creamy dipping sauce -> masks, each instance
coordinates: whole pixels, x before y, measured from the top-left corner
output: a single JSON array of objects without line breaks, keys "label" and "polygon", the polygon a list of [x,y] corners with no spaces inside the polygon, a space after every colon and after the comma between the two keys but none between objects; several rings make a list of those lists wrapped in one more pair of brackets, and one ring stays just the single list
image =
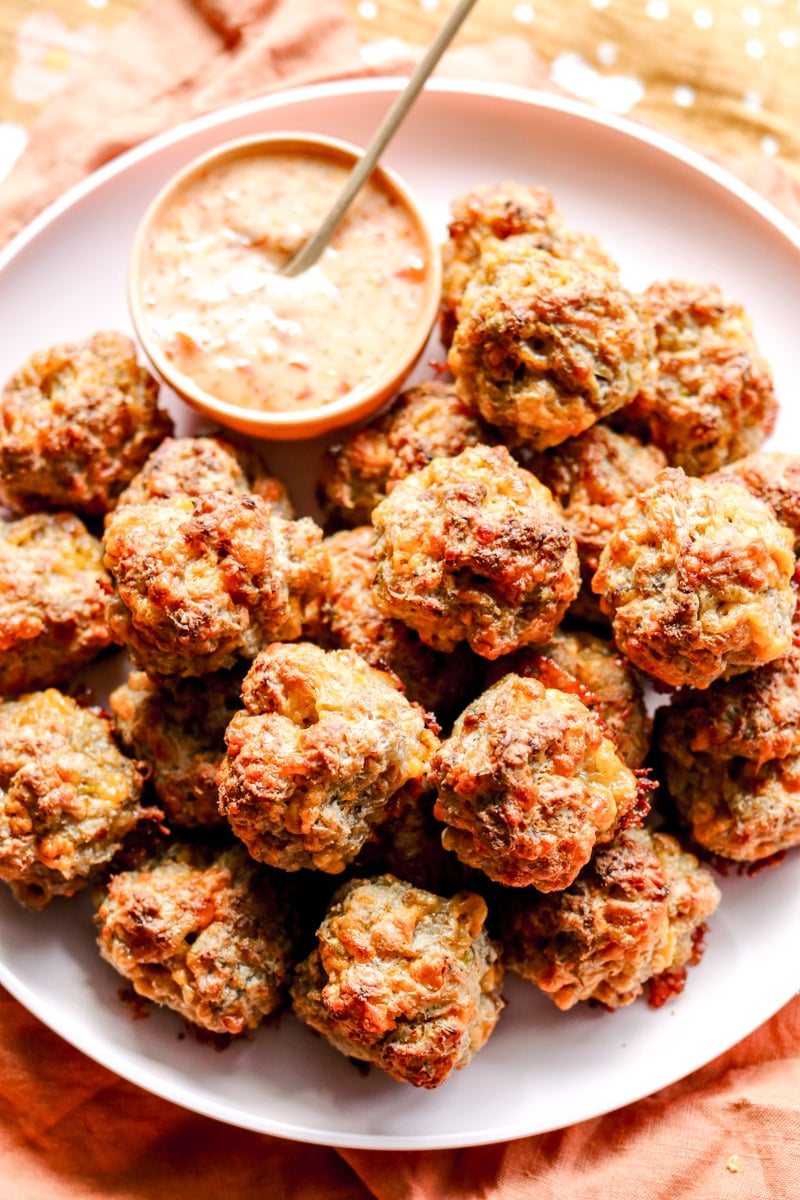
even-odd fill
[{"label": "creamy dipping sauce", "polygon": [[425,301],[427,268],[424,239],[412,213],[373,177],[359,192],[315,266],[293,279],[279,274],[280,268],[317,228],[344,186],[351,164],[316,155],[289,152],[245,153],[216,162],[187,178],[156,216],[143,246],[139,294],[142,317],[149,334],[175,369],[213,397],[239,407],[282,413],[330,405],[369,381],[397,349],[407,344]]}]

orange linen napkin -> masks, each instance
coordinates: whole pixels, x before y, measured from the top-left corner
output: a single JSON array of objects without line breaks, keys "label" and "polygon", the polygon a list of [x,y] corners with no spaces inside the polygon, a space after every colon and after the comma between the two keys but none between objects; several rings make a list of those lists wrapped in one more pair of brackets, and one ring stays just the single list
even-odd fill
[{"label": "orange linen napkin", "polygon": [[[309,1200],[438,1200],[443,1197],[480,1197],[486,1200],[627,1200],[795,1200],[800,1191],[800,1000],[795,999],[762,1028],[696,1074],[624,1110],[553,1133],[471,1150],[395,1154],[305,1146],[240,1130],[191,1114],[122,1080],[61,1041],[0,988],[0,1196],[9,1200],[217,1200],[221,1197]],[[110,38],[105,57],[41,116],[19,165],[0,189],[0,244],[67,186],[124,149],[184,118],[282,86],[366,73],[352,28],[338,0],[156,0]],[[549,87],[545,69],[526,43],[513,38],[491,46],[454,51],[445,69],[456,75],[488,77]],[[798,191],[773,161],[731,165],[790,214],[800,215]]]}]

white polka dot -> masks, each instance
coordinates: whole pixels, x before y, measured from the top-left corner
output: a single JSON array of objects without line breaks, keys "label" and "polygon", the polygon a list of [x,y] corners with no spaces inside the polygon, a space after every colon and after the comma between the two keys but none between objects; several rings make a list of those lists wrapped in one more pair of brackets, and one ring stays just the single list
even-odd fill
[{"label": "white polka dot", "polygon": [[108,0],[88,0],[88,4],[92,7],[98,9],[105,8]]},{"label": "white polka dot", "polygon": [[660,20],[669,18],[669,4],[662,0],[651,0],[647,5],[647,15],[653,19]]},{"label": "white polka dot", "polygon": [[363,61],[372,67],[395,67],[399,62],[407,63],[411,52],[409,44],[397,38],[390,37],[364,43],[360,46],[359,53]]},{"label": "white polka dot", "polygon": [[693,18],[695,25],[699,28],[710,28],[713,23],[713,14],[709,9],[703,8],[697,8],[693,14]]},{"label": "white polka dot", "polygon": [[778,39],[781,45],[787,48],[795,48],[798,43],[798,33],[794,30],[787,29],[779,32]]},{"label": "white polka dot", "polygon": [[[604,9],[610,6],[610,0],[590,0],[591,7],[598,9]],[[800,0],[799,1],[799,8],[800,6]]]},{"label": "white polka dot", "polygon": [[743,103],[746,109],[752,112],[760,111],[763,104],[763,99],[759,92],[749,91],[743,95]]},{"label": "white polka dot", "polygon": [[759,59],[763,57],[765,52],[765,48],[763,43],[760,39],[752,38],[747,40],[745,47],[747,53],[751,58]]},{"label": "white polka dot", "polygon": [[513,10],[513,16],[516,21],[520,23],[527,24],[531,22],[534,18],[534,9],[528,4],[517,4]]},{"label": "white polka dot", "polygon": [[358,13],[363,19],[372,20],[378,15],[378,7],[374,0],[361,0],[358,6]]},{"label": "white polka dot", "polygon": [[752,27],[760,25],[762,17],[760,9],[752,5],[744,8],[741,15],[744,22]]},{"label": "white polka dot", "polygon": [[605,75],[595,69],[576,52],[564,52],[556,57],[551,64],[550,77],[556,84],[584,100],[590,100],[600,107],[613,112],[624,113],[629,111],[644,98],[645,90],[641,80],[633,76],[615,75]]},{"label": "white polka dot", "polygon": [[618,51],[616,46],[610,42],[604,42],[599,44],[597,51],[597,57],[599,62],[605,66],[611,66],[615,65],[618,59]]},{"label": "white polka dot", "polygon": [[439,6],[439,0],[420,0],[420,6],[423,10],[431,12],[437,10]]},{"label": "white polka dot", "polygon": [[678,85],[673,92],[673,97],[676,104],[681,107],[690,107],[695,103],[696,95],[695,89],[688,85]]},{"label": "white polka dot", "polygon": [[772,156],[777,154],[780,148],[777,139],[771,135],[765,135],[760,142],[760,146],[762,153]]}]

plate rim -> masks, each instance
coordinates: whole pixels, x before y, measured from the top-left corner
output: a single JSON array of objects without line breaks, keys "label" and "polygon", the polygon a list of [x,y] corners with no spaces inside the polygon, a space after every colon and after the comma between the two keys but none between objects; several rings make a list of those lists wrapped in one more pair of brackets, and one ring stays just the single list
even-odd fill
[{"label": "plate rim", "polygon": [[[38,213],[0,249],[0,272],[32,240],[64,211],[104,182],[139,161],[190,136],[248,115],[335,95],[383,92],[389,94],[399,92],[407,81],[406,76],[381,75],[369,77],[324,81],[276,90],[192,117],[151,136],[115,156],[75,183]],[[614,130],[658,150],[697,171],[736,197],[750,210],[754,210],[780,233],[800,253],[800,227],[763,195],[724,166],[690,144],[628,117],[604,110],[577,99],[542,89],[488,80],[433,76],[422,90],[444,94],[482,96],[563,112],[579,119]]]}]

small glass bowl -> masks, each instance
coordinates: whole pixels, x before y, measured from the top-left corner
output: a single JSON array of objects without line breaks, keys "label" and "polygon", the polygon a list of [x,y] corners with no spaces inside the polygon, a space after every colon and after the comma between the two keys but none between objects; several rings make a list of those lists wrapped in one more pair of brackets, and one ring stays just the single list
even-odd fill
[{"label": "small glass bowl", "polygon": [[[136,334],[156,373],[187,403],[218,424],[261,439],[286,440],[313,437],[369,417],[400,388],[420,358],[427,343],[439,309],[441,286],[440,250],[410,189],[395,173],[378,165],[369,180],[387,194],[393,204],[403,205],[422,246],[422,300],[401,343],[397,344],[370,374],[342,396],[316,406],[287,411],[266,411],[237,404],[211,394],[172,362],[149,323],[144,298],[147,282],[145,254],[154,226],[163,219],[180,190],[218,165],[242,155],[307,155],[326,158],[350,169],[363,152],[355,145],[319,135],[289,132],[255,136],[227,143],[191,162],[174,176],[149,205],[136,232],[131,250],[128,277],[128,303]],[[370,321],[369,304],[364,305],[363,322]]]}]

